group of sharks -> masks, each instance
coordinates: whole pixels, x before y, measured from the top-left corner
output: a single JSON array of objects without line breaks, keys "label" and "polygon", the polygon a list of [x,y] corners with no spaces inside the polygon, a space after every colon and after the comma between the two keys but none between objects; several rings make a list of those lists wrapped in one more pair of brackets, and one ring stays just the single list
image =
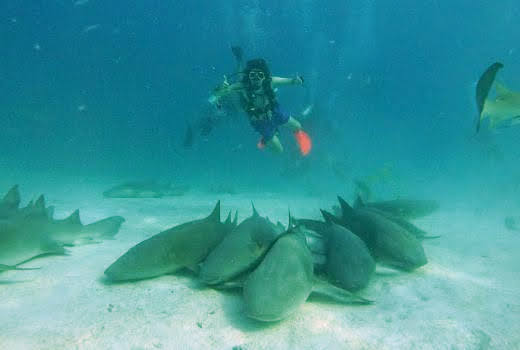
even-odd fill
[{"label": "group of sharks", "polygon": [[0,202],[0,272],[8,270],[23,270],[27,269],[18,266],[43,255],[50,255],[54,254],[62,255],[67,253],[65,247],[83,244],[95,243],[105,239],[111,239],[119,230],[124,218],[115,215],[84,226],[80,219],[79,210],[74,211],[70,216],[64,219],[53,219],[54,207],[45,205],[45,200],[42,194],[36,201],[31,201],[24,207],[20,208],[21,199],[18,186],[14,185],[7,193]]},{"label": "group of sharks", "polygon": [[[279,321],[293,314],[313,293],[320,294],[344,304],[369,304],[373,302],[355,294],[366,287],[375,270],[376,261],[408,272],[428,263],[420,240],[431,237],[407,220],[429,214],[439,207],[434,201],[404,200],[364,203],[359,198],[353,206],[338,196],[340,206],[335,214],[322,210],[323,220],[295,219],[289,213],[289,224],[286,228],[279,222],[275,223],[260,215],[254,207],[252,215],[239,223],[237,212],[232,220],[231,211],[224,222],[220,218],[220,200],[209,216],[172,227],[153,236],[132,247],[105,270],[104,275],[110,282],[133,281],[174,273],[185,268],[190,269],[203,284],[217,289],[241,288],[246,315],[253,319],[266,322]],[[104,239],[112,239],[124,221],[121,216],[114,216],[86,225],[81,224],[78,210],[65,219],[58,220],[53,218],[54,207],[46,206],[43,195],[21,208],[18,186],[13,186],[0,202],[0,272],[8,270],[27,270],[20,265],[43,255],[67,253],[64,247],[98,242]]]},{"label": "group of sharks", "polygon": [[237,213],[232,221],[231,212],[223,223],[220,219],[220,200],[208,217],[178,225],[157,234],[131,248],[105,270],[106,277],[113,282],[139,280],[172,273],[184,268],[190,269],[202,283],[215,288],[241,288],[247,316],[260,321],[269,322],[282,320],[295,312],[307,299],[311,293],[321,294],[345,304],[369,304],[372,302],[354,293],[366,287],[378,261],[408,271],[426,264],[427,260],[420,241],[429,236],[407,220],[415,216],[428,214],[437,209],[437,203],[430,201],[399,200],[364,204],[359,199],[353,208],[339,197],[341,208],[340,216],[322,210],[324,220],[294,219],[289,213],[289,224],[287,228],[280,223],[274,223],[259,214],[253,205],[253,214],[238,224]]}]

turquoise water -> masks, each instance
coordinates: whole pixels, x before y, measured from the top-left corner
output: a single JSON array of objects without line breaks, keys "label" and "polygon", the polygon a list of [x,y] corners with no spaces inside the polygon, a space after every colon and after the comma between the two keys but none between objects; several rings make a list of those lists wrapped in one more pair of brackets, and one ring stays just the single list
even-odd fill
[{"label": "turquoise water", "polygon": [[[110,333],[92,333],[93,342],[81,342],[83,325],[101,322],[87,304],[95,295],[104,266],[134,244],[163,229],[204,215],[219,198],[227,210],[240,209],[240,219],[248,217],[250,199],[261,201],[261,209],[273,219],[287,223],[287,207],[298,216],[319,218],[319,208],[331,208],[338,194],[352,201],[360,183],[368,187],[373,200],[407,197],[433,199],[442,204],[438,213],[414,223],[444,238],[423,244],[430,261],[421,273],[403,276],[403,291],[390,288],[396,280],[380,280],[365,293],[383,305],[376,312],[365,309],[345,320],[332,306],[307,306],[289,322],[261,331],[233,313],[239,307],[228,294],[221,297],[233,306],[201,338],[190,328],[185,330],[194,348],[231,348],[242,343],[245,348],[267,348],[278,339],[280,348],[335,348],[325,337],[348,343],[347,348],[515,349],[517,342],[518,301],[513,301],[519,277],[514,271],[519,260],[512,248],[518,246],[518,235],[503,224],[508,216],[520,221],[519,126],[492,128],[485,121],[478,135],[475,131],[475,87],[480,74],[496,60],[505,65],[496,78],[514,91],[520,91],[520,31],[516,23],[520,13],[518,2],[454,1],[400,2],[352,1],[183,1],[5,0],[0,5],[0,78],[0,195],[19,183],[23,205],[43,192],[61,219],[79,207],[88,222],[119,214],[127,219],[115,241],[84,247],[70,258],[91,278],[91,290],[77,301],[89,316],[84,323],[75,323],[69,335],[56,335],[71,314],[62,310],[46,334],[45,317],[54,306],[55,298],[37,300],[28,290],[52,290],[53,275],[71,267],[61,258],[45,258],[30,264],[49,268],[28,272],[31,282],[20,284],[0,284],[6,315],[34,318],[25,329],[0,314],[0,328],[10,329],[0,340],[12,348],[154,348],[175,348],[166,330],[182,324],[189,310],[160,321],[160,309],[146,315],[146,322],[159,322],[159,330],[149,329],[146,336],[158,342],[139,339],[125,343],[123,336],[142,325],[138,310],[125,310],[124,316],[103,320]],[[249,124],[244,113],[229,106],[219,111],[207,102],[213,88],[237,71],[231,47],[242,46],[245,59],[266,58],[273,75],[291,78],[301,74],[305,85],[282,87],[276,92],[281,106],[297,118],[314,142],[309,156],[301,157],[292,134],[284,129],[279,134],[286,151],[277,155],[256,147],[259,136]],[[101,192],[116,184],[143,180],[169,182],[190,188],[185,197],[133,201],[102,199]],[[82,288],[76,273],[67,272],[76,283],[67,291],[67,278],[57,278],[56,285],[73,300]],[[396,299],[412,297],[438,301],[421,316],[422,305],[418,300],[399,310]],[[204,291],[200,303],[221,304],[220,294]],[[166,276],[168,283],[180,288],[190,278]],[[1,274],[0,280],[23,279],[18,270]],[[436,306],[443,310],[451,305],[455,309],[439,318],[433,314]],[[58,337],[54,345],[37,345],[49,335]],[[188,148],[185,141],[188,124],[193,128],[193,139]],[[390,337],[384,323],[403,338],[402,343]],[[485,304],[493,289],[498,289],[496,303]],[[506,313],[509,323],[500,326],[497,312]],[[99,254],[99,264],[89,265],[84,260]],[[396,330],[405,325],[414,329],[408,336]],[[212,117],[211,132],[204,132],[202,124]],[[233,334],[226,341],[207,340],[224,336],[227,329]],[[447,340],[439,344],[435,336],[445,332]],[[349,322],[355,325],[351,338],[346,336]],[[136,317],[127,330],[122,319]],[[35,316],[25,305],[39,305]],[[113,289],[101,298],[119,297]],[[291,327],[300,327],[291,343]],[[310,105],[313,109],[306,117],[301,114]],[[157,287],[166,293],[164,278]],[[306,341],[306,331],[318,337]],[[470,294],[476,298],[461,306]],[[488,306],[479,314],[479,302]],[[485,318],[494,319],[486,330]],[[154,289],[152,280],[142,288]],[[102,306],[112,301],[96,300]],[[160,292],[152,300],[164,298]]]}]

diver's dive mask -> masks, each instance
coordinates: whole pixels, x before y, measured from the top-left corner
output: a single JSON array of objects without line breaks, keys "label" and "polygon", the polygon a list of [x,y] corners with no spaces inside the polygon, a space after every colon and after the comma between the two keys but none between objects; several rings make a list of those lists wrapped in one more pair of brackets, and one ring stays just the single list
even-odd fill
[{"label": "diver's dive mask", "polygon": [[250,81],[260,81],[264,79],[265,79],[265,73],[262,71],[252,70],[254,71],[250,71],[248,75]]}]

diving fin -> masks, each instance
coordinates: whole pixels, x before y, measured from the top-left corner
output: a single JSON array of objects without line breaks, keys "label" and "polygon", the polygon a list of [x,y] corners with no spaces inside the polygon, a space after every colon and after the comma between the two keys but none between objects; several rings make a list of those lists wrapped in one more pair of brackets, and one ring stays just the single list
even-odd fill
[{"label": "diving fin", "polygon": [[232,46],[231,49],[233,54],[235,58],[238,63],[242,63],[243,61],[243,51],[241,47],[239,46]]}]

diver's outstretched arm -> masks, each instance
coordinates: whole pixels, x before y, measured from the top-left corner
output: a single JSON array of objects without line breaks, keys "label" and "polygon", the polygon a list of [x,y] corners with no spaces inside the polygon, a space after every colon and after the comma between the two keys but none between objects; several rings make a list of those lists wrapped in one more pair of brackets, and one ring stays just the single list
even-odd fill
[{"label": "diver's outstretched arm", "polygon": [[213,95],[217,98],[231,94],[231,93],[243,90],[243,84],[240,82],[230,84],[225,81],[224,83],[216,87],[213,91]]},{"label": "diver's outstretched arm", "polygon": [[296,77],[292,78],[277,77],[275,76],[272,77],[272,86],[274,87],[288,85],[303,85],[304,80],[302,76],[297,75]]}]

